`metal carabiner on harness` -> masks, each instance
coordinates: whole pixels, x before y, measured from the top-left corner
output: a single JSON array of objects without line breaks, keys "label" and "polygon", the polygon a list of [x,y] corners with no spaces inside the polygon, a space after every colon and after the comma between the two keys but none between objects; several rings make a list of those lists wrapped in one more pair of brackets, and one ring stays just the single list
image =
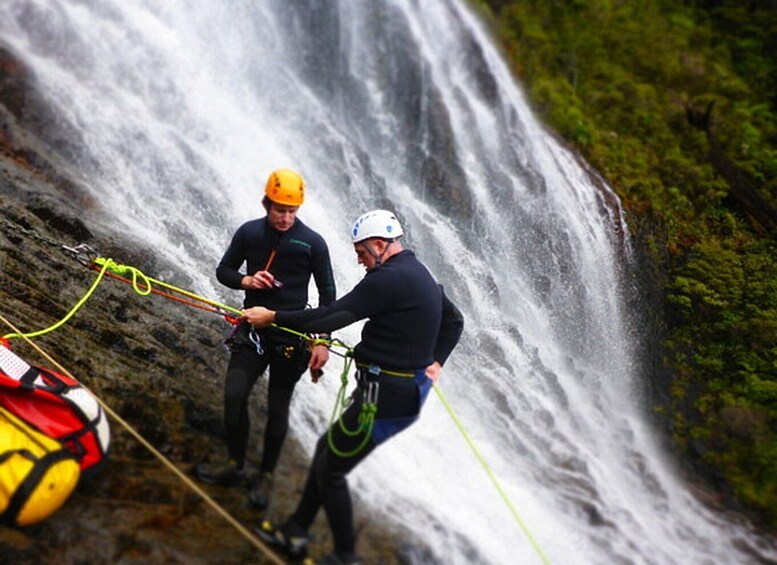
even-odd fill
[{"label": "metal carabiner on harness", "polygon": [[261,337],[255,330],[252,326],[248,334],[249,340],[252,342],[256,349],[257,355],[264,355],[264,349],[261,341]]},{"label": "metal carabiner on harness", "polygon": [[365,405],[374,404],[372,405],[377,405],[379,394],[379,383],[376,381],[370,381],[365,389],[363,397],[363,401]]},{"label": "metal carabiner on harness", "polygon": [[363,395],[363,403],[367,405],[372,404],[377,405],[379,394],[379,386],[378,377],[380,373],[380,367],[373,365],[363,372],[364,376],[364,383],[365,385]]}]

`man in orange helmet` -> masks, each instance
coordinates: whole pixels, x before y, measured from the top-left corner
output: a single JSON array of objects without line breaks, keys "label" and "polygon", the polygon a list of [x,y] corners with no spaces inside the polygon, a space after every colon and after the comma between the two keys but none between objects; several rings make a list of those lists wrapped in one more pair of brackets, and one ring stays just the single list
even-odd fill
[{"label": "man in orange helmet", "polygon": [[[304,309],[307,305],[309,280],[313,276],[319,293],[319,306],[326,306],[335,300],[335,287],[328,248],[323,238],[297,218],[297,213],[304,200],[305,184],[300,174],[288,169],[279,169],[272,172],[266,184],[263,205],[267,213],[265,217],[246,222],[237,230],[216,271],[217,279],[228,288],[245,290],[244,307],[262,306],[280,310]],[[194,473],[202,482],[232,486],[244,483],[247,477],[245,464],[249,435],[248,397],[257,379],[269,366],[270,372],[267,396],[267,418],[259,478],[250,486],[249,499],[256,508],[264,508],[268,505],[273,473],[277,464],[288,429],[289,408],[294,388],[306,369],[310,368],[314,381],[328,359],[329,351],[323,344],[309,349],[305,342],[291,334],[274,328],[256,329],[242,321],[228,341],[231,351],[225,382],[224,415],[229,462],[226,466],[199,464]],[[240,270],[245,263],[245,272]]]}]

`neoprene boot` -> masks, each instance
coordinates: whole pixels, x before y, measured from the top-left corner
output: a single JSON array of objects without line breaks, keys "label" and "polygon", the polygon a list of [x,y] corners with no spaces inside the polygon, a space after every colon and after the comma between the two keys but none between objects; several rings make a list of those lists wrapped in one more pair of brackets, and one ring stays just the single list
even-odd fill
[{"label": "neoprene boot", "polygon": [[258,526],[254,527],[254,531],[260,539],[277,552],[282,554],[293,560],[301,560],[305,558],[308,550],[309,538],[306,536],[296,536],[288,535],[284,532],[282,527],[278,528],[268,520],[264,520]]},{"label": "neoprene boot", "polygon": [[207,484],[226,486],[232,487],[240,485],[246,478],[246,472],[244,467],[237,465],[234,461],[230,461],[226,466],[206,463],[202,463],[196,466],[194,472],[195,477],[200,481]]},{"label": "neoprene boot", "polygon": [[260,475],[254,482],[248,496],[249,500],[253,507],[262,510],[268,507],[269,503],[270,494],[272,487],[272,474],[265,472]]}]

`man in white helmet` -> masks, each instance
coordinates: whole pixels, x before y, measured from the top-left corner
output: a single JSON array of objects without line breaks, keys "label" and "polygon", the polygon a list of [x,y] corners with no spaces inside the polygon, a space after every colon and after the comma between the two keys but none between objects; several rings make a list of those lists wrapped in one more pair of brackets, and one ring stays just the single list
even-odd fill
[{"label": "man in white helmet", "polygon": [[[257,328],[273,324],[299,331],[328,333],[363,319],[368,319],[353,353],[357,369],[357,388],[351,396],[351,403],[342,416],[319,440],[302,497],[294,514],[278,529],[266,520],[255,530],[261,538],[293,559],[303,558],[307,552],[308,530],[323,505],[334,539],[334,551],[317,563],[340,564],[357,564],[351,500],[345,476],[378,445],[414,422],[444,363],[458,342],[463,328],[463,317],[427,269],[410,250],[405,250],[398,239],[404,233],[394,213],[384,210],[376,210],[364,214],[354,223],[351,235],[358,261],[368,272],[351,292],[327,306],[309,310],[275,311],[260,307],[245,309],[242,318]],[[358,429],[365,416],[374,409],[374,422],[367,438],[361,433],[354,435],[342,431]]]}]

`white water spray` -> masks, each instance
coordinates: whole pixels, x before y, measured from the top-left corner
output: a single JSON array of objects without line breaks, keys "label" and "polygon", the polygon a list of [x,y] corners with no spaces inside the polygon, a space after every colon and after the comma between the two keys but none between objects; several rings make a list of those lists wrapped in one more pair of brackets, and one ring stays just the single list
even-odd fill
[{"label": "white water spray", "polygon": [[[0,39],[33,71],[38,91],[53,108],[66,139],[53,148],[77,169],[112,223],[190,273],[201,273],[196,290],[210,296],[222,291],[212,274],[234,228],[260,213],[260,188],[270,170],[287,165],[303,173],[311,190],[300,217],[328,238],[340,290],[349,289],[362,275],[346,237],[351,220],[366,210],[387,205],[397,210],[408,228],[407,242],[430,267],[466,315],[466,331],[441,380],[447,396],[551,563],[733,564],[777,558],[773,543],[762,539],[747,524],[705,509],[679,480],[646,421],[633,340],[622,296],[629,252],[614,195],[596,185],[586,171],[537,124],[512,78],[479,25],[458,0],[208,2],[175,0],[4,0],[0,6]],[[387,519],[411,526],[439,563],[534,563],[538,558],[440,404],[432,396],[419,423],[374,453],[351,477],[362,502]],[[333,402],[335,382],[326,387],[302,387],[295,399],[293,428],[310,450]],[[352,328],[339,337],[353,344],[359,336]],[[318,415],[314,424],[301,413]]]}]

